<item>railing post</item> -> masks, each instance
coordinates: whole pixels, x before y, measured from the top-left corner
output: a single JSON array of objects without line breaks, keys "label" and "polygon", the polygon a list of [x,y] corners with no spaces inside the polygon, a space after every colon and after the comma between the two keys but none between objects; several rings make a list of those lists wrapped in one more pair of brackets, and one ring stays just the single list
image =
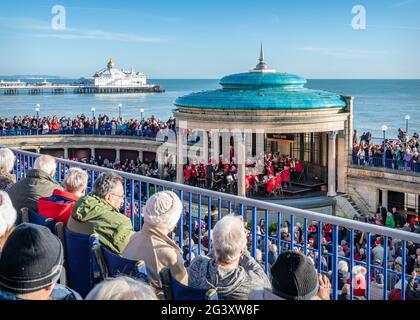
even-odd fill
[{"label": "railing post", "polygon": [[402,261],[401,280],[401,284],[402,282],[401,289],[401,300],[405,301],[406,289],[405,283],[406,275],[406,241],[404,240],[402,240]]},{"label": "railing post", "polygon": [[[178,235],[179,239],[179,247],[183,248],[183,219],[185,211],[184,210],[184,206],[182,206],[182,212],[179,221],[179,231]],[[182,204],[183,202],[183,194],[184,196],[183,190],[180,190],[179,192],[179,196],[181,200]]]},{"label": "railing post", "polygon": [[366,249],[366,255],[367,273],[367,277],[368,281],[366,281],[366,300],[370,300],[370,289],[371,269],[371,238],[370,233],[365,233],[366,238],[367,242]]},{"label": "railing post", "polygon": [[191,263],[192,257],[192,236],[193,232],[192,227],[192,194],[190,191],[188,194],[188,208],[189,212],[188,217],[189,238],[189,263]]},{"label": "railing post", "polygon": [[134,180],[132,179],[130,179],[130,209],[132,225],[133,230],[135,231],[135,194],[134,196],[135,192]]},{"label": "railing post", "polygon": [[256,207],[253,207],[252,210],[252,214],[251,223],[252,221],[251,227],[252,245],[251,249],[251,254],[254,258],[256,257],[257,241],[258,241],[257,236],[256,229],[257,221],[256,223],[257,217],[257,211]]},{"label": "railing post", "polygon": [[349,265],[350,275],[350,300],[353,300],[353,275],[354,257],[354,229],[351,229],[350,232],[350,261]]},{"label": "railing post", "polygon": [[141,231],[142,227],[142,182],[140,181],[138,181],[138,212],[139,216],[138,223],[138,231]]},{"label": "railing post", "polygon": [[208,238],[208,242],[207,240],[208,246],[208,252],[210,252],[211,248],[211,231],[212,227],[211,222],[211,197],[207,197],[208,205],[208,215],[207,222]]},{"label": "railing post", "polygon": [[269,232],[268,215],[268,211],[269,210],[265,209],[265,213],[264,217],[265,223],[265,245],[264,250],[265,248],[264,259],[265,257],[264,262],[265,272],[268,273],[268,253],[269,247],[268,249]]},{"label": "railing post", "polygon": [[383,270],[384,274],[383,279],[383,289],[384,287],[383,294],[383,300],[387,300],[388,296],[387,294],[388,280],[388,237],[386,236],[384,236],[384,245]]},{"label": "railing post", "polygon": [[333,233],[332,238],[333,236],[333,249],[332,274],[333,278],[332,279],[332,290],[333,300],[337,300],[338,298],[338,229],[337,225],[333,225],[332,231]]}]

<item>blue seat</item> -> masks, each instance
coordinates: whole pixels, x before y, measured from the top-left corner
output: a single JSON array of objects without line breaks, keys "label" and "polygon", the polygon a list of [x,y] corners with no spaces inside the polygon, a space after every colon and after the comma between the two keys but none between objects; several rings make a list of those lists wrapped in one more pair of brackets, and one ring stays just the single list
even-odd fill
[{"label": "blue seat", "polygon": [[143,260],[131,260],[120,256],[114,253],[107,248],[103,245],[98,243],[93,246],[93,250],[96,261],[98,265],[102,280],[109,277],[115,277],[122,274],[132,277],[141,279],[148,283],[149,281],[146,270],[146,266]]},{"label": "blue seat", "polygon": [[22,222],[31,223],[45,226],[49,228],[54,235],[55,233],[55,223],[54,219],[43,216],[38,213],[31,210],[25,207],[21,209],[22,217]]},{"label": "blue seat", "polygon": [[84,298],[94,286],[99,278],[99,269],[93,254],[93,246],[99,243],[98,235],[94,234],[88,235],[76,233],[71,231],[60,222],[56,224],[56,233],[63,243],[65,255],[66,285],[78,292]]},{"label": "blue seat", "polygon": [[178,281],[173,277],[169,268],[166,267],[161,270],[159,274],[161,279],[164,295],[166,300],[218,300],[217,290],[213,289],[208,290],[193,288],[186,286]]}]

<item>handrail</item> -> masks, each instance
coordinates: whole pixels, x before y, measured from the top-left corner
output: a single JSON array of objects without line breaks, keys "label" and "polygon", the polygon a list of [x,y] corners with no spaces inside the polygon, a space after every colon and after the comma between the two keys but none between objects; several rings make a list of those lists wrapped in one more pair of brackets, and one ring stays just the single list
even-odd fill
[{"label": "handrail", "polygon": [[[307,210],[300,209],[263,201],[219,192],[167,181],[149,177],[97,166],[59,158],[54,158],[61,163],[82,168],[82,169],[106,172],[113,172],[118,174],[124,178],[152,184],[185,192],[196,193],[202,196],[226,200],[235,203],[273,212],[280,212],[283,214],[295,215],[294,216],[324,223],[342,226],[351,229],[355,229],[374,234],[380,234],[385,236],[413,242],[420,243],[420,234],[412,233],[405,231],[392,229],[385,227],[347,219],[335,216],[331,216]],[[14,148],[9,148],[14,152],[33,157],[39,157],[39,154]]]}]

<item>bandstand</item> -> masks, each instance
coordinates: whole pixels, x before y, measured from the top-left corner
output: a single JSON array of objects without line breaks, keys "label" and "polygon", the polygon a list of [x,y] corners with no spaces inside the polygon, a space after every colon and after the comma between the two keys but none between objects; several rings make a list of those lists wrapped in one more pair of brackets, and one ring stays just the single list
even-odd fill
[{"label": "bandstand", "polygon": [[[245,179],[248,169],[247,164],[258,161],[258,157],[262,157],[269,152],[276,152],[287,155],[302,162],[311,180],[315,179],[327,186],[327,195],[333,197],[339,192],[345,192],[347,164],[351,146],[353,97],[343,96],[333,93],[305,88],[306,80],[298,75],[278,72],[268,67],[264,60],[264,53],[261,45],[259,62],[255,68],[247,72],[225,76],[220,81],[221,89],[192,93],[178,98],[175,102],[174,116],[177,120],[177,181],[183,183],[183,165],[194,155],[199,155],[201,161],[207,163],[208,158],[218,162],[219,157],[225,160],[229,159],[232,147],[238,166],[238,195],[245,196]],[[200,131],[200,151],[191,153],[192,146],[187,142],[185,134]]]}]

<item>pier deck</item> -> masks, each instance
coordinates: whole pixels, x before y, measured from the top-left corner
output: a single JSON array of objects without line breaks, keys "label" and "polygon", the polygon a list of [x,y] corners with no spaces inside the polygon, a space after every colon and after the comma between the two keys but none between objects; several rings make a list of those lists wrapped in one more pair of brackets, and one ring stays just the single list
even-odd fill
[{"label": "pier deck", "polygon": [[0,94],[2,93],[5,95],[16,95],[22,93],[33,95],[37,95],[46,93],[57,94],[64,94],[68,93],[81,94],[103,94],[110,93],[108,94],[125,93],[142,93],[165,92],[164,88],[159,85],[152,85],[139,87],[131,86],[124,87],[118,86],[89,86],[67,85],[47,85],[43,86],[31,85],[25,86],[0,86]]}]

